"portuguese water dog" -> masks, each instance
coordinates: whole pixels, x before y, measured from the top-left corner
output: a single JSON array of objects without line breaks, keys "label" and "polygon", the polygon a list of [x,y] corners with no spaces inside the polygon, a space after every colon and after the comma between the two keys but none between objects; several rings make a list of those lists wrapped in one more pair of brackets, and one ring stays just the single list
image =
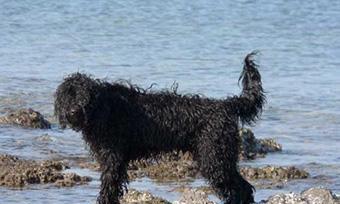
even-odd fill
[{"label": "portuguese water dog", "polygon": [[198,95],[182,95],[173,90],[156,91],[146,90],[130,84],[120,82],[110,83],[82,73],[75,73],[70,75],[58,86],[55,96],[55,113],[62,128],[69,127],[82,133],[83,138],[90,148],[91,153],[99,163],[102,171],[100,179],[101,183],[100,191],[97,200],[97,204],[119,204],[119,200],[127,189],[128,179],[127,169],[129,161],[147,157],[155,154],[177,150],[189,151],[193,153],[194,159],[198,164],[201,175],[206,178],[219,197],[227,204],[246,204],[254,202],[253,193],[254,187],[241,176],[238,169],[238,157],[240,145],[240,139],[238,135],[239,126],[245,124],[252,124],[260,117],[265,101],[265,97],[261,81],[261,77],[254,59],[255,51],[245,57],[243,70],[239,79],[242,83],[243,90],[239,96],[233,96],[223,99],[208,98]]}]

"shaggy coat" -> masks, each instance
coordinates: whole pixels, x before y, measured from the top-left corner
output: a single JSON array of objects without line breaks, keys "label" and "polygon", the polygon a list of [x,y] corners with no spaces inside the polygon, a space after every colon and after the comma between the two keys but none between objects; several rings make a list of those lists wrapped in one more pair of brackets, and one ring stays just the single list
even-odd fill
[{"label": "shaggy coat", "polygon": [[101,188],[97,200],[97,204],[119,204],[119,199],[127,188],[128,180],[127,169],[129,161],[149,156],[156,153],[178,150],[192,151],[202,174],[225,203],[232,204],[246,204],[254,202],[253,195],[254,188],[241,176],[238,170],[238,158],[240,143],[238,135],[239,124],[251,124],[256,120],[262,111],[265,98],[261,83],[261,77],[253,60],[254,52],[245,57],[243,71],[239,80],[242,80],[243,90],[240,96],[229,97],[223,100],[202,97],[197,95],[181,95],[173,91],[152,92],[141,89],[137,87],[120,83],[110,83],[79,73],[75,73],[65,78],[62,84],[58,86],[55,97],[55,113],[62,127],[68,126],[77,131],[81,132],[86,143],[90,146],[91,152],[100,164],[102,171],[101,178]]}]

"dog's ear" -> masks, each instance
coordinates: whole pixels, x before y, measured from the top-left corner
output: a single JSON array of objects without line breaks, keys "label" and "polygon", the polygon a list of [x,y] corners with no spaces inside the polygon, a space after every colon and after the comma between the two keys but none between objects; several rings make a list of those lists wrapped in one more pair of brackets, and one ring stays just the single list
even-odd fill
[{"label": "dog's ear", "polygon": [[54,103],[55,114],[59,121],[61,128],[65,128],[68,125],[74,129],[83,127],[85,121],[88,114],[88,106],[92,101],[93,95],[95,95],[99,86],[98,82],[85,74],[78,73],[74,73],[66,77],[62,83],[58,87],[55,94],[55,105]]},{"label": "dog's ear", "polygon": [[[112,108],[108,102],[104,99],[104,95],[101,91],[97,91],[92,97],[87,105],[83,107],[83,123],[84,127],[88,127],[92,129],[92,131],[97,132],[103,132],[101,131],[109,128],[106,126],[111,125],[106,121],[109,121],[112,110],[110,109]],[[97,135],[98,138],[101,135]]]}]

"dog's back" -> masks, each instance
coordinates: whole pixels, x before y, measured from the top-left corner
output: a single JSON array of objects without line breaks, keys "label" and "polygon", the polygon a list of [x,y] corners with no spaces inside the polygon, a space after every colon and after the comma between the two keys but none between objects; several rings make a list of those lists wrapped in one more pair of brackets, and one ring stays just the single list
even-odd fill
[{"label": "dog's back", "polygon": [[[126,98],[126,109],[133,109],[132,115],[125,117],[133,118],[131,130],[134,134],[129,133],[130,137],[134,137],[138,141],[140,137],[149,137],[148,144],[145,144],[146,148],[153,149],[157,147],[164,151],[163,143],[170,149],[177,148],[181,149],[186,148],[190,149],[193,140],[204,124],[215,118],[219,118],[220,122],[226,120],[235,122],[237,127],[239,118],[242,123],[251,123],[255,121],[261,113],[265,99],[261,81],[261,77],[256,65],[252,59],[256,53],[254,52],[246,56],[243,71],[240,77],[242,81],[243,89],[240,96],[229,97],[224,100],[220,100],[202,97],[195,95],[181,95],[171,91],[155,92],[151,92],[141,91],[130,88],[130,92],[135,92]],[[165,144],[164,140],[168,141]]]}]

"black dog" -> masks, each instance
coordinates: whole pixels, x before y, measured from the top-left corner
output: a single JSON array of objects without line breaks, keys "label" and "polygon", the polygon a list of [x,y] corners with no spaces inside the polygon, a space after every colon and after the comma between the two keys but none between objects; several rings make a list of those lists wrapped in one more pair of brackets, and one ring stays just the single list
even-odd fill
[{"label": "black dog", "polygon": [[235,96],[222,100],[201,97],[196,95],[181,95],[173,91],[154,92],[141,89],[135,86],[118,83],[110,83],[92,78],[84,74],[75,73],[66,78],[56,91],[55,106],[55,112],[63,129],[67,125],[77,131],[81,131],[84,139],[90,147],[92,153],[100,164],[102,171],[101,178],[101,189],[97,200],[98,204],[118,204],[120,198],[126,190],[126,186],[128,182],[127,168],[129,161],[149,156],[156,153],[178,150],[187,150],[192,152],[199,165],[201,173],[208,181],[224,202],[230,204],[245,204],[254,202],[253,195],[254,188],[238,173],[238,158],[240,142],[238,135],[239,123],[251,124],[256,120],[262,111],[265,98],[261,83],[261,77],[253,60],[254,52],[245,57],[243,72],[238,80],[242,80],[243,90],[240,96]]}]

